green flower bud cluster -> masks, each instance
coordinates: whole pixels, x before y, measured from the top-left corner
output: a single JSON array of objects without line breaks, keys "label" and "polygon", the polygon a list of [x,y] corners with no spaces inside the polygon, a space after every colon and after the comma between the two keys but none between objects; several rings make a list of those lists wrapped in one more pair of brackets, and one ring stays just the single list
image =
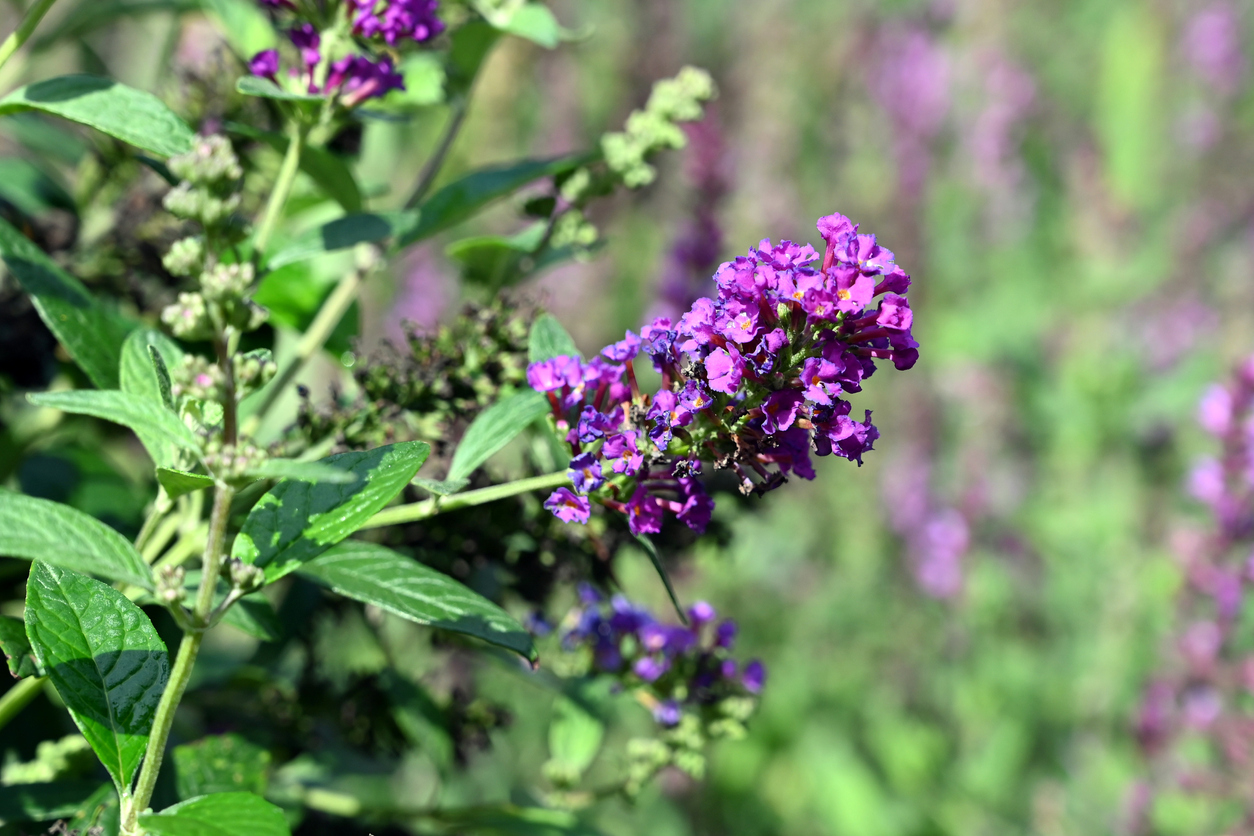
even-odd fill
[{"label": "green flower bud cluster", "polygon": [[164,202],[166,209],[179,218],[197,221],[209,229],[225,226],[239,206],[243,170],[228,140],[224,137],[217,135],[203,138],[192,151],[169,160],[169,169],[183,181],[166,195]]},{"label": "green flower bud cluster", "polygon": [[676,123],[699,120],[703,114],[702,103],[715,97],[716,90],[713,80],[706,71],[685,66],[675,78],[656,83],[644,110],[634,111],[628,118],[624,132],[608,133],[602,137],[602,150],[609,167],[630,189],[652,184],[658,172],[647,160],[650,155],[664,148],[680,149],[686,145],[686,136]]},{"label": "green flower bud cluster", "polygon": [[171,392],[176,399],[187,398],[202,401],[220,401],[225,397],[224,378],[222,370],[218,365],[198,356],[189,354],[184,356],[180,364],[170,371],[171,383]]},{"label": "green flower bud cluster", "polygon": [[87,741],[82,735],[74,734],[55,740],[46,740],[39,743],[33,760],[29,762],[7,761],[0,772],[0,784],[11,785],[36,783],[40,784],[90,775],[97,762]]},{"label": "green flower bud cluster", "polygon": [[222,444],[219,438],[215,437],[207,445],[204,460],[207,468],[213,475],[233,485],[240,486],[248,481],[247,474],[261,465],[268,457],[267,453],[246,440],[236,445]]},{"label": "green flower bud cluster", "polygon": [[182,603],[186,597],[186,574],[183,566],[163,566],[156,573],[155,597],[164,605],[168,607],[173,607]]},{"label": "green flower bud cluster", "polygon": [[173,275],[184,277],[189,277],[197,275],[204,270],[206,263],[206,253],[204,240],[199,237],[191,236],[176,241],[164,257],[162,262],[164,267]]},{"label": "green flower bud cluster", "polygon": [[241,399],[262,388],[272,380],[277,372],[277,365],[274,361],[271,352],[267,349],[259,349],[245,353],[237,358],[235,368],[237,396]]},{"label": "green flower bud cluster", "polygon": [[185,340],[198,341],[211,339],[215,333],[214,322],[203,297],[197,293],[184,292],[179,294],[177,302],[168,306],[162,311],[161,320],[172,332],[175,336]]},{"label": "green flower bud cluster", "polygon": [[250,563],[246,563],[238,558],[233,558],[223,564],[222,575],[228,580],[232,587],[246,593],[254,591],[265,585],[265,575],[264,570]]}]

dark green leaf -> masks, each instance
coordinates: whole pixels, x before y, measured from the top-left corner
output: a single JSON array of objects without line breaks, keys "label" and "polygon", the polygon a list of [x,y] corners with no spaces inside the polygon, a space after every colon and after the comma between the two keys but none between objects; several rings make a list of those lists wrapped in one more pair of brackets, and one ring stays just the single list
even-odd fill
[{"label": "dark green leaf", "polygon": [[546,414],[550,408],[549,402],[544,394],[529,389],[511,396],[493,405],[476,417],[465,433],[454,455],[447,478],[451,483],[467,478],[490,457],[504,447],[532,423]]},{"label": "dark green leaf", "polygon": [[266,789],[272,756],[267,750],[235,734],[207,737],[197,742],[174,747],[173,756],[179,798],[185,800],[204,795],[240,791],[261,795]]},{"label": "dark green leaf", "polygon": [[397,232],[398,246],[404,247],[468,220],[489,204],[540,178],[554,176],[577,168],[589,159],[589,155],[574,155],[549,159],[527,160],[503,166],[496,166],[475,171],[440,189],[412,213]]},{"label": "dark green leaf", "polygon": [[237,80],[236,87],[237,92],[245,95],[285,101],[320,103],[324,101],[324,97],[316,95],[304,94],[291,92],[280,87],[268,79],[255,76],[246,76]]},{"label": "dark green leaf", "polygon": [[38,675],[39,671],[25,629],[24,622],[20,619],[0,615],[0,649],[6,657],[8,668],[13,677],[20,679],[25,677]]},{"label": "dark green leaf", "polygon": [[359,541],[348,541],[307,562],[298,570],[302,576],[312,579],[344,596],[376,606],[417,623],[465,634],[514,651],[533,661],[537,657],[530,634],[501,608],[449,577],[383,546]]},{"label": "dark green leaf", "polygon": [[214,480],[207,475],[197,474],[169,468],[158,468],[156,472],[157,479],[171,499],[196,491],[214,487]]},{"label": "dark green leaf", "polygon": [[458,28],[453,32],[447,67],[447,93],[449,98],[467,96],[479,71],[492,48],[501,36],[499,30],[482,21],[473,21]]},{"label": "dark green leaf", "polygon": [[160,404],[151,402],[140,396],[117,390],[77,390],[73,391],[31,393],[27,399],[34,404],[71,413],[89,415],[126,426],[137,432],[144,432],[171,442],[179,447],[199,454],[200,446],[194,433],[171,411]]},{"label": "dark green leaf", "polygon": [[395,670],[390,669],[381,672],[378,682],[393,707],[392,714],[399,728],[414,746],[423,752],[443,771],[450,769],[454,764],[456,749],[449,727],[449,719],[425,688],[405,677]]},{"label": "dark green leaf", "polygon": [[[140,329],[131,333],[124,342],[120,366],[120,386],[122,391],[138,396],[175,414],[168,368],[182,358],[183,352],[173,341],[160,332],[150,329]],[[157,467],[171,467],[179,463],[178,446],[163,435],[137,429],[136,433]]]},{"label": "dark green leaf", "polygon": [[234,543],[232,556],[265,568],[267,582],[272,582],[289,573],[353,533],[393,499],[413,478],[429,454],[430,446],[422,442],[403,442],[364,452],[349,452],[325,458],[322,462],[356,474],[362,481],[349,485],[285,481],[277,485],[260,500],[250,513]]},{"label": "dark green leaf", "polygon": [[687,614],[681,605],[655,544],[646,534],[640,534],[635,537],[647,555],[662,581],[669,597],[682,623],[688,624]]},{"label": "dark green leaf", "polygon": [[96,386],[104,389],[117,388],[119,362],[123,343],[133,325],[95,300],[81,283],[58,266],[43,252],[8,223],[0,219],[0,255],[13,275],[32,298],[40,317]]},{"label": "dark green leaf", "polygon": [[556,318],[549,314],[543,314],[533,323],[529,337],[529,363],[535,363],[561,356],[580,356],[573,339]]},{"label": "dark green leaf", "polygon": [[437,481],[421,478],[414,478],[412,484],[434,495],[441,496],[449,496],[457,493],[465,488],[470,482],[466,479]]},{"label": "dark green leaf", "polygon": [[255,593],[242,599],[224,613],[223,622],[231,625],[249,635],[264,641],[277,641],[281,634],[281,627],[274,607],[265,596],[259,593]]},{"label": "dark green leaf", "polygon": [[71,166],[77,165],[89,149],[87,143],[63,122],[33,112],[13,115],[0,120],[0,128],[27,149],[45,158]]},{"label": "dark green leaf", "polygon": [[575,814],[566,810],[520,807],[510,804],[497,807],[477,807],[460,810],[441,810],[432,817],[450,826],[459,834],[490,834],[502,836],[600,836],[597,830],[581,822]]},{"label": "dark green leaf", "polygon": [[26,628],[35,654],[84,735],[112,777],[120,792],[129,788],[147,743],[151,723],[169,675],[168,651],[145,614],[135,604],[108,585],[76,573],[36,561],[32,567],[26,595]]},{"label": "dark green leaf", "polygon": [[229,792],[203,796],[179,803],[156,814],[140,815],[139,824],[153,836],[290,836],[290,829],[282,810],[257,795],[246,792]]},{"label": "dark green leaf", "polygon": [[0,161],[0,198],[10,203],[26,216],[33,219],[52,209],[59,209],[78,215],[77,207],[73,199],[59,182],[42,169],[21,157],[2,157]]},{"label": "dark green leaf", "polygon": [[150,588],[152,584],[150,569],[129,541],[105,524],[69,506],[0,489],[0,554],[30,560],[41,560],[67,569]]},{"label": "dark green leaf", "polygon": [[348,249],[361,243],[379,241],[391,237],[398,223],[406,217],[403,213],[366,214],[349,215],[330,222],[301,235],[269,259],[268,266],[273,269],[319,256],[326,253]]},{"label": "dark green leaf", "polygon": [[261,6],[256,0],[201,0],[202,6],[216,18],[221,29],[226,35],[233,49],[240,58],[246,61],[260,51],[277,46],[278,36],[274,27]]},{"label": "dark green leaf", "polygon": [[358,481],[357,475],[337,467],[320,462],[302,462],[289,459],[269,459],[256,468],[248,471],[249,476],[270,479],[290,479],[309,482],[318,482],[330,484],[350,484]]},{"label": "dark green leaf", "polygon": [[181,154],[191,150],[195,136],[188,126],[156,97],[104,77],[88,75],[70,75],[39,82],[18,89],[0,100],[0,116],[31,110],[41,111],[89,126],[137,147],[165,157]]},{"label": "dark green leaf", "polygon": [[11,822],[23,821],[40,822],[71,818],[104,792],[113,793],[113,787],[93,781],[68,781],[0,786],[0,820]]}]

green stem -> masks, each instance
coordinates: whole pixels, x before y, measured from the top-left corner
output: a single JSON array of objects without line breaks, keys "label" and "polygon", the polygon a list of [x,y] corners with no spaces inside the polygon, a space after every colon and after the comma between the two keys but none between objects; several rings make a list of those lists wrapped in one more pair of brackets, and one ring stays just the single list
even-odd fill
[{"label": "green stem", "polygon": [[175,712],[186,689],[203,636],[201,632],[184,633],[172,670],[156,712],[142,767],[134,794],[124,805],[121,831],[124,836],[133,836],[137,831],[137,819],[139,814],[148,808],[162,762]]},{"label": "green stem", "polygon": [[254,251],[258,257],[263,255],[275,230],[292,190],[297,173],[304,144],[306,130],[304,126],[294,124],[291,129],[291,138],[283,161],[254,239]]},{"label": "green stem", "polygon": [[446,512],[485,504],[531,491],[559,487],[571,484],[569,474],[565,471],[516,481],[442,498],[435,498],[383,510],[370,519],[361,529],[367,529],[418,521]]},{"label": "green stem", "polygon": [[410,209],[416,207],[431,189],[456,138],[465,120],[468,111],[469,97],[463,96],[454,101],[452,116],[438,147],[421,172],[418,183],[405,204],[405,208]]},{"label": "green stem", "polygon": [[262,402],[248,419],[243,429],[244,436],[255,433],[263,418],[285,392],[296,377],[314,355],[320,350],[356,299],[359,290],[370,267],[362,267],[345,274],[322,306],[311,325],[302,338],[295,356],[268,387]]},{"label": "green stem", "polygon": [[180,527],[184,524],[184,520],[177,516],[170,516],[162,520],[160,525],[154,529],[149,538],[141,538],[137,544],[145,561],[150,564],[157,558],[178,532]]},{"label": "green stem", "polygon": [[47,678],[41,677],[27,677],[12,687],[0,697],[0,728],[4,727],[26,707],[41,691]]},{"label": "green stem", "polygon": [[15,31],[0,45],[0,69],[4,66],[12,56],[30,37],[44,16],[56,0],[37,0],[26,12],[22,20]]},{"label": "green stem", "polygon": [[201,549],[209,528],[203,522],[190,531],[183,534],[180,538],[154,565],[154,572],[168,566],[175,566],[180,565]]}]

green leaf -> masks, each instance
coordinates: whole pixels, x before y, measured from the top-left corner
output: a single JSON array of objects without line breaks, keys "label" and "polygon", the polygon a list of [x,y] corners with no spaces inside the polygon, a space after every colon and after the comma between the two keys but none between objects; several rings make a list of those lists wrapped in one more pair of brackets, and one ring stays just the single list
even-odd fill
[{"label": "green leaf", "polygon": [[44,112],[86,125],[137,147],[165,157],[186,153],[192,149],[194,135],[188,126],[154,95],[128,87],[111,79],[90,75],[69,75],[38,82],[21,88],[0,99],[0,116],[32,110]]},{"label": "green leaf", "polygon": [[290,836],[290,829],[283,811],[255,794],[247,792],[228,792],[202,796],[179,803],[156,814],[139,815],[139,823],[152,836]]},{"label": "green leaf", "polygon": [[456,450],[447,477],[447,481],[454,482],[467,478],[489,458],[504,447],[530,425],[549,411],[550,405],[545,395],[533,390],[525,390],[498,402],[477,416],[468,428]]},{"label": "green leaf", "polygon": [[13,275],[31,297],[42,320],[97,387],[104,389],[117,388],[119,363],[123,342],[134,326],[115,312],[96,301],[82,284],[59,267],[42,251],[7,222],[0,220],[0,255]]},{"label": "green leaf", "polygon": [[277,641],[281,635],[282,631],[277,614],[273,606],[266,597],[258,592],[241,599],[224,614],[223,622],[231,625],[252,637],[268,642]]},{"label": "green leaf", "polygon": [[500,37],[500,31],[483,21],[472,21],[459,27],[452,33],[447,65],[446,94],[448,99],[464,97],[468,95],[487,56]]},{"label": "green leaf", "polygon": [[484,806],[438,811],[432,817],[454,828],[456,833],[514,836],[599,836],[599,831],[581,822],[574,813],[566,810],[532,807],[521,807],[511,804],[505,804],[497,807]]},{"label": "green leaf", "polygon": [[25,630],[24,622],[20,619],[0,615],[0,649],[6,657],[8,668],[12,676],[19,679],[39,675],[39,670]]},{"label": "green leaf", "polygon": [[26,216],[33,218],[53,209],[61,209],[77,215],[78,211],[76,204],[63,185],[38,166],[20,157],[0,157],[0,198],[10,203]]},{"label": "green leaf", "polygon": [[0,489],[0,554],[23,559],[44,561],[63,568],[125,582],[152,589],[151,570],[129,541],[105,524],[69,506]]},{"label": "green leaf", "polygon": [[339,218],[302,234],[268,260],[268,267],[275,269],[327,253],[344,250],[366,242],[380,241],[392,236],[399,221],[405,217],[403,213],[385,213],[381,214],[359,213]]},{"label": "green leaf", "polygon": [[644,534],[640,534],[635,537],[648,557],[663,583],[667,593],[678,616],[683,624],[688,625],[688,617],[678,598],[674,588],[657,549],[651,538]]},{"label": "green leaf", "polygon": [[430,452],[429,444],[421,442],[403,442],[364,452],[350,452],[327,457],[322,462],[356,474],[361,481],[351,485],[284,481],[274,487],[252,509],[233,545],[232,556],[265,568],[267,583],[277,580],[349,536],[392,500],[414,477]]},{"label": "green leaf", "polygon": [[199,11],[203,0],[91,0],[93,2],[77,6],[72,15],[67,15],[55,26],[41,35],[30,47],[32,52],[42,51],[65,39],[79,39],[124,17],[136,17],[149,14],[173,12],[178,13]]},{"label": "green leaf", "polygon": [[154,438],[160,438],[199,455],[200,446],[194,433],[175,414],[160,403],[154,403],[141,396],[117,390],[96,391],[92,390],[77,390],[73,391],[32,393],[27,398],[33,404],[72,413],[89,415],[126,426],[139,433],[143,432]]},{"label": "green leaf", "polygon": [[397,232],[398,246],[405,247],[468,220],[489,204],[540,178],[554,176],[575,169],[592,158],[586,154],[547,159],[525,160],[507,165],[485,168],[471,173],[440,189],[405,219],[402,227]]},{"label": "green leaf", "polygon": [[325,100],[323,96],[295,93],[281,88],[271,80],[255,76],[246,76],[237,80],[236,91],[244,95],[287,101],[320,103]]},{"label": "green leaf", "polygon": [[423,478],[414,478],[412,484],[434,495],[441,496],[449,496],[457,493],[464,489],[469,483],[468,479],[436,481]]},{"label": "green leaf", "polygon": [[[140,329],[131,333],[124,342],[120,364],[120,387],[122,391],[138,396],[175,414],[168,367],[179,361],[183,355],[181,348],[162,333],[151,329]],[[137,435],[157,467],[171,467],[179,463],[178,447],[164,436],[145,430],[137,430]]]},{"label": "green leaf", "polygon": [[214,487],[214,481],[211,477],[170,468],[158,468],[156,472],[157,480],[163,487],[169,497],[173,499],[192,492]]},{"label": "green leaf", "polygon": [[168,651],[143,611],[112,587],[88,577],[38,561],[32,567],[27,589],[25,621],[28,635],[39,665],[46,671],[73,718],[115,782],[120,793],[129,788],[147,744],[151,723],[169,675]]},{"label": "green leaf", "polygon": [[564,696],[558,698],[555,704],[555,714],[549,728],[549,745],[551,760],[545,767],[545,772],[568,784],[573,784],[586,772],[599,752],[604,737],[605,727],[601,721],[576,702]]},{"label": "green leaf", "polygon": [[512,3],[501,7],[487,0],[477,0],[474,5],[490,24],[504,32],[529,40],[548,49],[553,49],[563,41],[571,39],[573,34],[561,27],[549,9],[542,4],[531,2],[522,4]]},{"label": "green leaf", "polygon": [[196,742],[175,747],[172,752],[176,774],[176,782],[179,798],[185,800],[204,795],[240,791],[260,795],[265,792],[272,757],[267,750],[234,733],[207,737]]},{"label": "green leaf", "polygon": [[40,822],[71,818],[104,792],[113,793],[113,787],[93,781],[66,781],[0,786],[0,820],[7,822],[27,821]]},{"label": "green leaf", "polygon": [[280,458],[267,460],[256,468],[249,470],[247,475],[259,478],[276,479],[289,479],[330,484],[351,484],[359,481],[359,477],[355,474],[334,466],[319,462],[303,462]]},{"label": "green leaf", "polygon": [[533,323],[529,337],[529,363],[535,363],[561,356],[581,356],[573,339],[556,318],[549,314],[543,314]]},{"label": "green leaf", "polygon": [[260,51],[277,46],[279,41],[276,31],[265,13],[255,0],[201,0],[202,6],[215,17],[237,55],[246,61]]},{"label": "green leaf", "polygon": [[299,567],[300,574],[352,599],[368,603],[415,622],[468,635],[516,652],[533,661],[537,656],[530,634],[501,608],[449,577],[385,547],[361,541],[348,541]]}]

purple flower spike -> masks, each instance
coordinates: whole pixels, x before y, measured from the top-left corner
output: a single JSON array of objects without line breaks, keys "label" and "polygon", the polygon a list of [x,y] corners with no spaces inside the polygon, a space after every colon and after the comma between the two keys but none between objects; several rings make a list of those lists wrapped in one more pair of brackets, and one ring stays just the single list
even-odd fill
[{"label": "purple flower spike", "polygon": [[750,693],[755,695],[760,693],[764,685],[766,678],[766,671],[764,665],[760,660],[754,659],[747,664],[742,674],[741,682],[745,689]]},{"label": "purple flower spike", "polygon": [[269,79],[275,82],[279,68],[279,52],[273,48],[258,53],[249,61],[249,68],[252,75]]},{"label": "purple flower spike", "polygon": [[585,525],[590,517],[591,504],[587,498],[576,495],[565,487],[556,489],[544,503],[544,507],[549,510],[560,520],[564,522],[577,522]]}]

